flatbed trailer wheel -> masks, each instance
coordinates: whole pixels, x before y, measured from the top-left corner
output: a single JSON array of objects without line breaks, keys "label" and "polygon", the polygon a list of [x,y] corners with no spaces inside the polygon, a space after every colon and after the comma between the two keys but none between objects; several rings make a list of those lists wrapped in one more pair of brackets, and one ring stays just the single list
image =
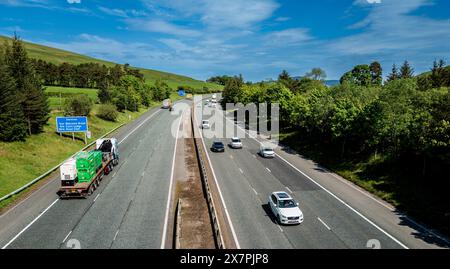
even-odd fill
[{"label": "flatbed trailer wheel", "polygon": [[94,190],[94,189],[92,184],[89,188],[87,195],[87,196],[91,196],[93,194]]}]

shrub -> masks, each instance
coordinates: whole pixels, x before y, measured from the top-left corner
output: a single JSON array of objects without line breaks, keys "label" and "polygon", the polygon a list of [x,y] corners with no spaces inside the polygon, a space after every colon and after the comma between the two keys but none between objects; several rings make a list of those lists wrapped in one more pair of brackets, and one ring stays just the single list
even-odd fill
[{"label": "shrub", "polygon": [[93,102],[87,95],[81,94],[83,95],[78,95],[74,97],[66,99],[64,111],[66,116],[88,116],[93,106]]},{"label": "shrub", "polygon": [[98,111],[96,115],[100,118],[105,120],[115,122],[118,116],[118,112],[115,106],[111,104],[105,104],[100,106]]}]

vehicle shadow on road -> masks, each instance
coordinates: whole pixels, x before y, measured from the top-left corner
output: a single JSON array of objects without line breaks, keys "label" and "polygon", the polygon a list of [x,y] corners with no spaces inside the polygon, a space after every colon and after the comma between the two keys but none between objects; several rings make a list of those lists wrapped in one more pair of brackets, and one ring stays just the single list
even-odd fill
[{"label": "vehicle shadow on road", "polygon": [[276,216],[274,216],[271,210],[269,205],[267,203],[262,205],[262,208],[266,214],[266,216],[270,218],[270,219],[274,224],[278,224],[277,219],[276,221]]}]

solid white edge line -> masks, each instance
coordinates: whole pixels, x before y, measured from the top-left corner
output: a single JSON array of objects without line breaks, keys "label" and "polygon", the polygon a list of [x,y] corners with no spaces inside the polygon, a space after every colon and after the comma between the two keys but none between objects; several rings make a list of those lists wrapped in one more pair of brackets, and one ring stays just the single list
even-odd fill
[{"label": "solid white edge line", "polygon": [[100,195],[100,193],[98,194],[97,195],[94,199],[93,202],[97,202],[96,201]]},{"label": "solid white edge line", "polygon": [[394,207],[387,205],[381,201],[380,201],[371,195],[361,190],[352,183],[347,180],[343,179],[342,179],[337,175],[327,169],[321,167],[321,168],[326,170],[329,174],[341,182],[347,185],[357,191],[374,201],[386,208],[392,211],[396,210],[395,209]]},{"label": "solid white edge line", "polygon": [[[409,247],[408,247],[393,236],[384,230],[366,217],[337,196],[317,182],[300,170],[281,156],[277,154],[274,155],[278,157],[289,165],[294,169],[303,175],[307,178],[325,191],[344,205],[348,208],[366,221],[391,239],[405,249],[409,249]],[[237,124],[237,127],[244,131],[246,133],[254,140],[259,143],[260,143],[257,139],[253,137],[245,130],[239,126]],[[231,120],[229,120],[221,111],[221,113],[225,118],[227,120],[233,123],[234,124]]]},{"label": "solid white edge line", "polygon": [[27,201],[32,197],[43,190],[44,189],[50,184],[56,182],[54,181],[59,179],[54,179],[56,180],[51,180],[34,192],[26,198],[18,203],[18,204],[11,208],[6,212],[1,215],[0,214],[0,218],[1,218],[7,215],[11,212],[13,211],[21,205]]},{"label": "solid white edge line", "polygon": [[4,249],[5,249],[12,243],[23,233],[32,225],[40,218],[55,204],[60,200],[58,199],[57,199],[41,213],[31,222],[23,229],[13,238],[5,245],[1,248]]},{"label": "solid white edge line", "polygon": [[72,231],[70,231],[63,240],[62,243],[63,243],[67,240],[70,235],[71,235]]},{"label": "solid white edge line", "polygon": [[338,197],[330,191],[314,180],[296,167],[282,157],[277,154],[275,155],[278,157],[289,165],[304,176],[321,188],[333,197],[362,218],[374,227],[387,236],[402,247],[406,249],[410,249],[409,248],[393,236],[384,230],[366,217],[361,213],[352,207],[347,203]]},{"label": "solid white edge line", "polygon": [[[221,189],[218,181],[211,161],[209,155],[208,150],[205,150],[206,154],[209,163],[211,168],[212,172],[219,194],[222,203],[226,214],[227,218],[236,246],[237,249],[241,249],[234,227],[232,223],[231,218],[227,209],[227,207],[221,191]],[[201,140],[204,147],[204,149],[207,149],[206,145],[203,138],[202,130],[199,129],[199,131]],[[194,117],[195,125],[198,129],[198,124],[196,116],[194,112]]]},{"label": "solid white edge line", "polygon": [[172,188],[174,177],[175,162],[176,158],[176,153],[178,141],[179,131],[181,126],[184,110],[180,118],[178,127],[175,140],[175,144],[173,154],[172,166],[170,179],[168,195],[166,208],[164,224],[161,245],[160,249],[165,249],[166,240],[168,224],[169,213],[171,201],[172,192]]},{"label": "solid white edge line", "polygon": [[113,241],[115,241],[119,233],[119,230],[117,230],[114,236]]},{"label": "solid white edge line", "polygon": [[317,219],[330,231],[331,231],[331,229],[319,216]]}]

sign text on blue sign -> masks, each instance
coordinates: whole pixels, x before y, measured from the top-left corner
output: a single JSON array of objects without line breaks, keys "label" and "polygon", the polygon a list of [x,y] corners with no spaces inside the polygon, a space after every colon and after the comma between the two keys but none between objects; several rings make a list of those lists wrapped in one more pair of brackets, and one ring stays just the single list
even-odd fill
[{"label": "sign text on blue sign", "polygon": [[58,132],[62,133],[69,132],[87,132],[88,130],[88,126],[87,117],[57,117],[56,119],[57,131]]}]

